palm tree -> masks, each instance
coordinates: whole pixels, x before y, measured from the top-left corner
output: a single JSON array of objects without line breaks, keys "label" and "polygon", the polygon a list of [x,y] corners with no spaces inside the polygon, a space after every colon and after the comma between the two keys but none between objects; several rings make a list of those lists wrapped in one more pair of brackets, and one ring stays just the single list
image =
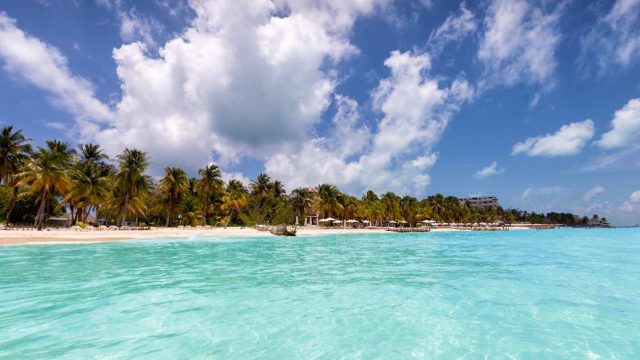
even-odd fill
[{"label": "palm tree", "polygon": [[273,193],[276,198],[280,198],[286,196],[286,192],[284,186],[285,185],[281,182],[282,181],[276,180],[272,183]]},{"label": "palm tree", "polygon": [[17,199],[19,187],[17,185],[16,176],[20,171],[21,168],[27,161],[31,152],[31,146],[27,143],[31,140],[23,136],[22,130],[14,131],[12,126],[3,127],[0,137],[0,177],[5,187],[12,187],[12,195],[6,215],[6,223],[9,223],[13,209],[14,209]]},{"label": "palm tree", "polygon": [[148,157],[146,153],[136,149],[130,149],[126,148],[123,153],[117,156],[118,164],[119,169],[115,176],[115,182],[116,198],[119,205],[118,215],[116,220],[116,224],[119,228],[125,221],[129,204],[133,197],[139,198],[144,196],[148,190],[149,186],[149,179],[144,174],[149,165]]},{"label": "palm tree", "polygon": [[395,193],[391,192],[387,192],[381,197],[380,201],[385,220],[389,221],[398,219],[400,217],[399,202],[399,198]]},{"label": "palm tree", "polygon": [[260,196],[267,195],[271,191],[272,187],[271,179],[266,173],[261,173],[256,179],[256,180],[251,182],[250,186],[251,194],[255,196]]},{"label": "palm tree", "polygon": [[408,196],[404,196],[400,201],[400,212],[403,219],[408,222],[410,226],[414,226],[417,221],[417,217],[419,212],[418,207],[418,202],[416,198]]},{"label": "palm tree", "polygon": [[357,214],[358,208],[358,204],[359,200],[353,196],[345,195],[341,197],[341,203],[343,206],[343,212],[342,214],[344,219],[353,219]]},{"label": "palm tree", "polygon": [[225,223],[225,228],[231,220],[237,218],[240,214],[243,208],[245,208],[248,204],[247,192],[246,190],[240,181],[233,179],[229,181],[227,186],[226,193],[223,197],[222,200],[221,210],[224,212],[229,214],[229,217]]},{"label": "palm tree", "polygon": [[65,192],[71,186],[71,182],[68,176],[66,165],[67,158],[63,152],[53,151],[40,147],[38,151],[26,164],[24,170],[19,176],[21,179],[17,186],[25,185],[29,185],[29,193],[38,195],[40,199],[40,203],[35,220],[34,225],[38,230],[42,230],[46,216],[45,211],[48,203],[55,191],[61,194]]},{"label": "palm tree", "polygon": [[226,188],[226,192],[229,193],[241,193],[246,195],[247,191],[243,184],[238,180],[234,179],[230,179],[228,183]]},{"label": "palm tree", "polygon": [[212,201],[212,196],[214,196],[215,192],[222,187],[223,183],[221,176],[221,171],[219,167],[213,163],[198,171],[201,178],[197,181],[196,188],[204,199],[203,208],[204,217],[207,222],[210,216],[210,205]]},{"label": "palm tree", "polygon": [[296,224],[298,224],[298,216],[302,216],[306,215],[311,208],[313,204],[314,198],[314,193],[311,189],[302,187],[293,190],[289,198],[289,206],[293,209],[296,216]]},{"label": "palm tree", "polygon": [[[82,144],[78,146],[77,160],[73,166],[70,176],[74,185],[64,201],[68,202],[73,215],[75,208],[75,215],[73,219],[73,223],[81,219],[85,222],[92,207],[97,210],[99,206],[107,201],[109,188],[109,177],[113,171],[112,166],[104,162],[108,158],[99,145],[95,144]],[[54,148],[59,148],[59,146],[54,146]]]},{"label": "palm tree", "polygon": [[92,208],[96,209],[108,200],[111,188],[109,174],[104,172],[101,168],[99,164],[93,163],[89,163],[83,166],[81,165],[73,169],[70,176],[72,182],[72,186],[64,201],[73,203],[76,208],[76,219],[80,219],[81,213],[84,213],[83,221],[85,221]]},{"label": "palm tree", "polygon": [[90,163],[99,163],[103,161],[108,159],[107,155],[104,152],[100,145],[94,144],[82,144],[78,146],[79,150],[80,150],[79,155],[79,163],[84,165]]},{"label": "palm tree", "polygon": [[65,142],[62,142],[58,140],[47,140],[46,143],[48,150],[53,153],[57,153],[60,158],[60,161],[67,165],[71,162],[72,158],[76,153],[76,151],[70,147],[69,143]]},{"label": "palm tree", "polygon": [[322,184],[317,186],[316,190],[317,196],[314,207],[324,217],[335,215],[336,216],[342,212],[343,207],[340,201],[340,192],[335,185],[327,184]]},{"label": "palm tree", "polygon": [[180,202],[182,198],[189,190],[189,180],[185,171],[176,167],[165,167],[164,170],[165,176],[159,181],[160,185],[160,192],[164,195],[167,202],[167,210],[166,227],[170,227],[172,213],[175,206]]}]

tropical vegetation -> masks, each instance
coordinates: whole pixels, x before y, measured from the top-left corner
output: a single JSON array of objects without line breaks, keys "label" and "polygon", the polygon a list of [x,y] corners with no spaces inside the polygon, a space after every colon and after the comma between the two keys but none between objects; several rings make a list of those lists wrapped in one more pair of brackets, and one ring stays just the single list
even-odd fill
[{"label": "tropical vegetation", "polygon": [[55,140],[48,141],[42,146],[34,147],[21,131],[8,126],[0,134],[0,216],[9,224],[21,224],[43,229],[54,218],[66,218],[71,225],[99,224],[121,226],[132,224],[151,226],[209,225],[218,226],[252,226],[258,224],[306,224],[312,216],[315,222],[320,218],[332,218],[340,221],[353,220],[374,225],[386,225],[393,223],[415,226],[425,220],[448,223],[519,222],[578,225],[606,219],[580,217],[567,213],[552,213],[542,214],[498,207],[475,208],[455,197],[436,194],[420,199],[410,196],[401,196],[389,191],[380,195],[369,189],[360,198],[343,192],[332,184],[295,188],[288,194],[282,182],[263,173],[247,184],[234,179],[224,181],[220,168],[214,164],[209,164],[195,172],[196,177],[189,177],[187,171],[175,166],[165,167],[161,176],[155,179],[150,176],[149,172],[152,161],[147,153],[138,149],[125,149],[113,158],[108,157],[102,147],[96,144],[82,144],[74,149],[70,144]]}]

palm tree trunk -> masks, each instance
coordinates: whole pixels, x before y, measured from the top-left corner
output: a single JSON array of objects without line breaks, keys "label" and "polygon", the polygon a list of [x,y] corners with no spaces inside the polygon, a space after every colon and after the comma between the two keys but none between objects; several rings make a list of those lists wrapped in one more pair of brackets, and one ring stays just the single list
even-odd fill
[{"label": "palm tree trunk", "polygon": [[46,197],[44,193],[43,192],[42,198],[35,220],[34,225],[37,229],[38,230],[42,230],[44,222],[44,214],[46,207]]},{"label": "palm tree trunk", "polygon": [[92,207],[91,204],[87,209],[86,211],[83,211],[83,219],[82,221],[86,223],[88,217]]},{"label": "palm tree trunk", "polygon": [[170,226],[171,212],[171,205],[169,204],[167,211],[166,225],[164,226],[168,227]]},{"label": "palm tree trunk", "polygon": [[10,203],[6,216],[6,224],[9,224],[11,217],[11,215],[14,209],[17,202],[18,191],[18,187],[14,185],[12,196],[10,202]]},{"label": "palm tree trunk", "polygon": [[120,213],[117,219],[116,220],[116,226],[120,228],[123,224],[126,218],[126,210],[128,205],[129,195],[127,192],[124,196],[123,202],[120,209]]},{"label": "palm tree trunk", "polygon": [[209,196],[208,194],[205,198],[204,209],[204,213],[205,223],[208,224],[209,214]]}]

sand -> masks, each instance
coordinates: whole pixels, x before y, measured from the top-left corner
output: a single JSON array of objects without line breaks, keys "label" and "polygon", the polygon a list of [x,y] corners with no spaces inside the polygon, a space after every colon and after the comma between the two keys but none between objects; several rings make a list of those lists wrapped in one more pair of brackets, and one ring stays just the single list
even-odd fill
[{"label": "sand", "polygon": [[[229,228],[200,229],[190,228],[154,228],[150,230],[120,230],[112,231],[56,229],[50,229],[41,231],[31,230],[0,230],[0,245],[32,243],[85,243],[145,239],[166,237],[171,238],[187,238],[195,236],[210,237],[230,237],[243,236],[248,237],[275,236],[268,232],[256,230],[252,228],[229,227]],[[361,234],[382,233],[390,234],[384,229],[345,229],[297,228],[297,235]],[[450,231],[461,231],[453,229],[434,229],[433,232]]]}]

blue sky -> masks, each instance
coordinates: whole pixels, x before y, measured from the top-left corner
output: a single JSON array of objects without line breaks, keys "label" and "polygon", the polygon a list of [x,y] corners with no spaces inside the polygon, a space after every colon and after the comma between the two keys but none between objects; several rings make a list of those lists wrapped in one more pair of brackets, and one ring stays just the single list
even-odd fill
[{"label": "blue sky", "polygon": [[292,187],[330,182],[357,196],[367,189],[420,196],[439,192],[459,196],[480,194],[497,195],[502,205],[536,211],[569,211],[589,215],[597,213],[620,225],[640,222],[640,0],[550,2],[490,0],[480,2],[363,0],[329,2],[306,0],[243,1],[9,0],[0,2],[0,122],[20,127],[37,143],[56,137],[75,143],[99,142],[113,155],[127,146],[141,148],[152,155],[154,174],[166,165],[181,166],[193,173],[211,160],[221,165],[227,178],[251,179],[263,170]]}]

